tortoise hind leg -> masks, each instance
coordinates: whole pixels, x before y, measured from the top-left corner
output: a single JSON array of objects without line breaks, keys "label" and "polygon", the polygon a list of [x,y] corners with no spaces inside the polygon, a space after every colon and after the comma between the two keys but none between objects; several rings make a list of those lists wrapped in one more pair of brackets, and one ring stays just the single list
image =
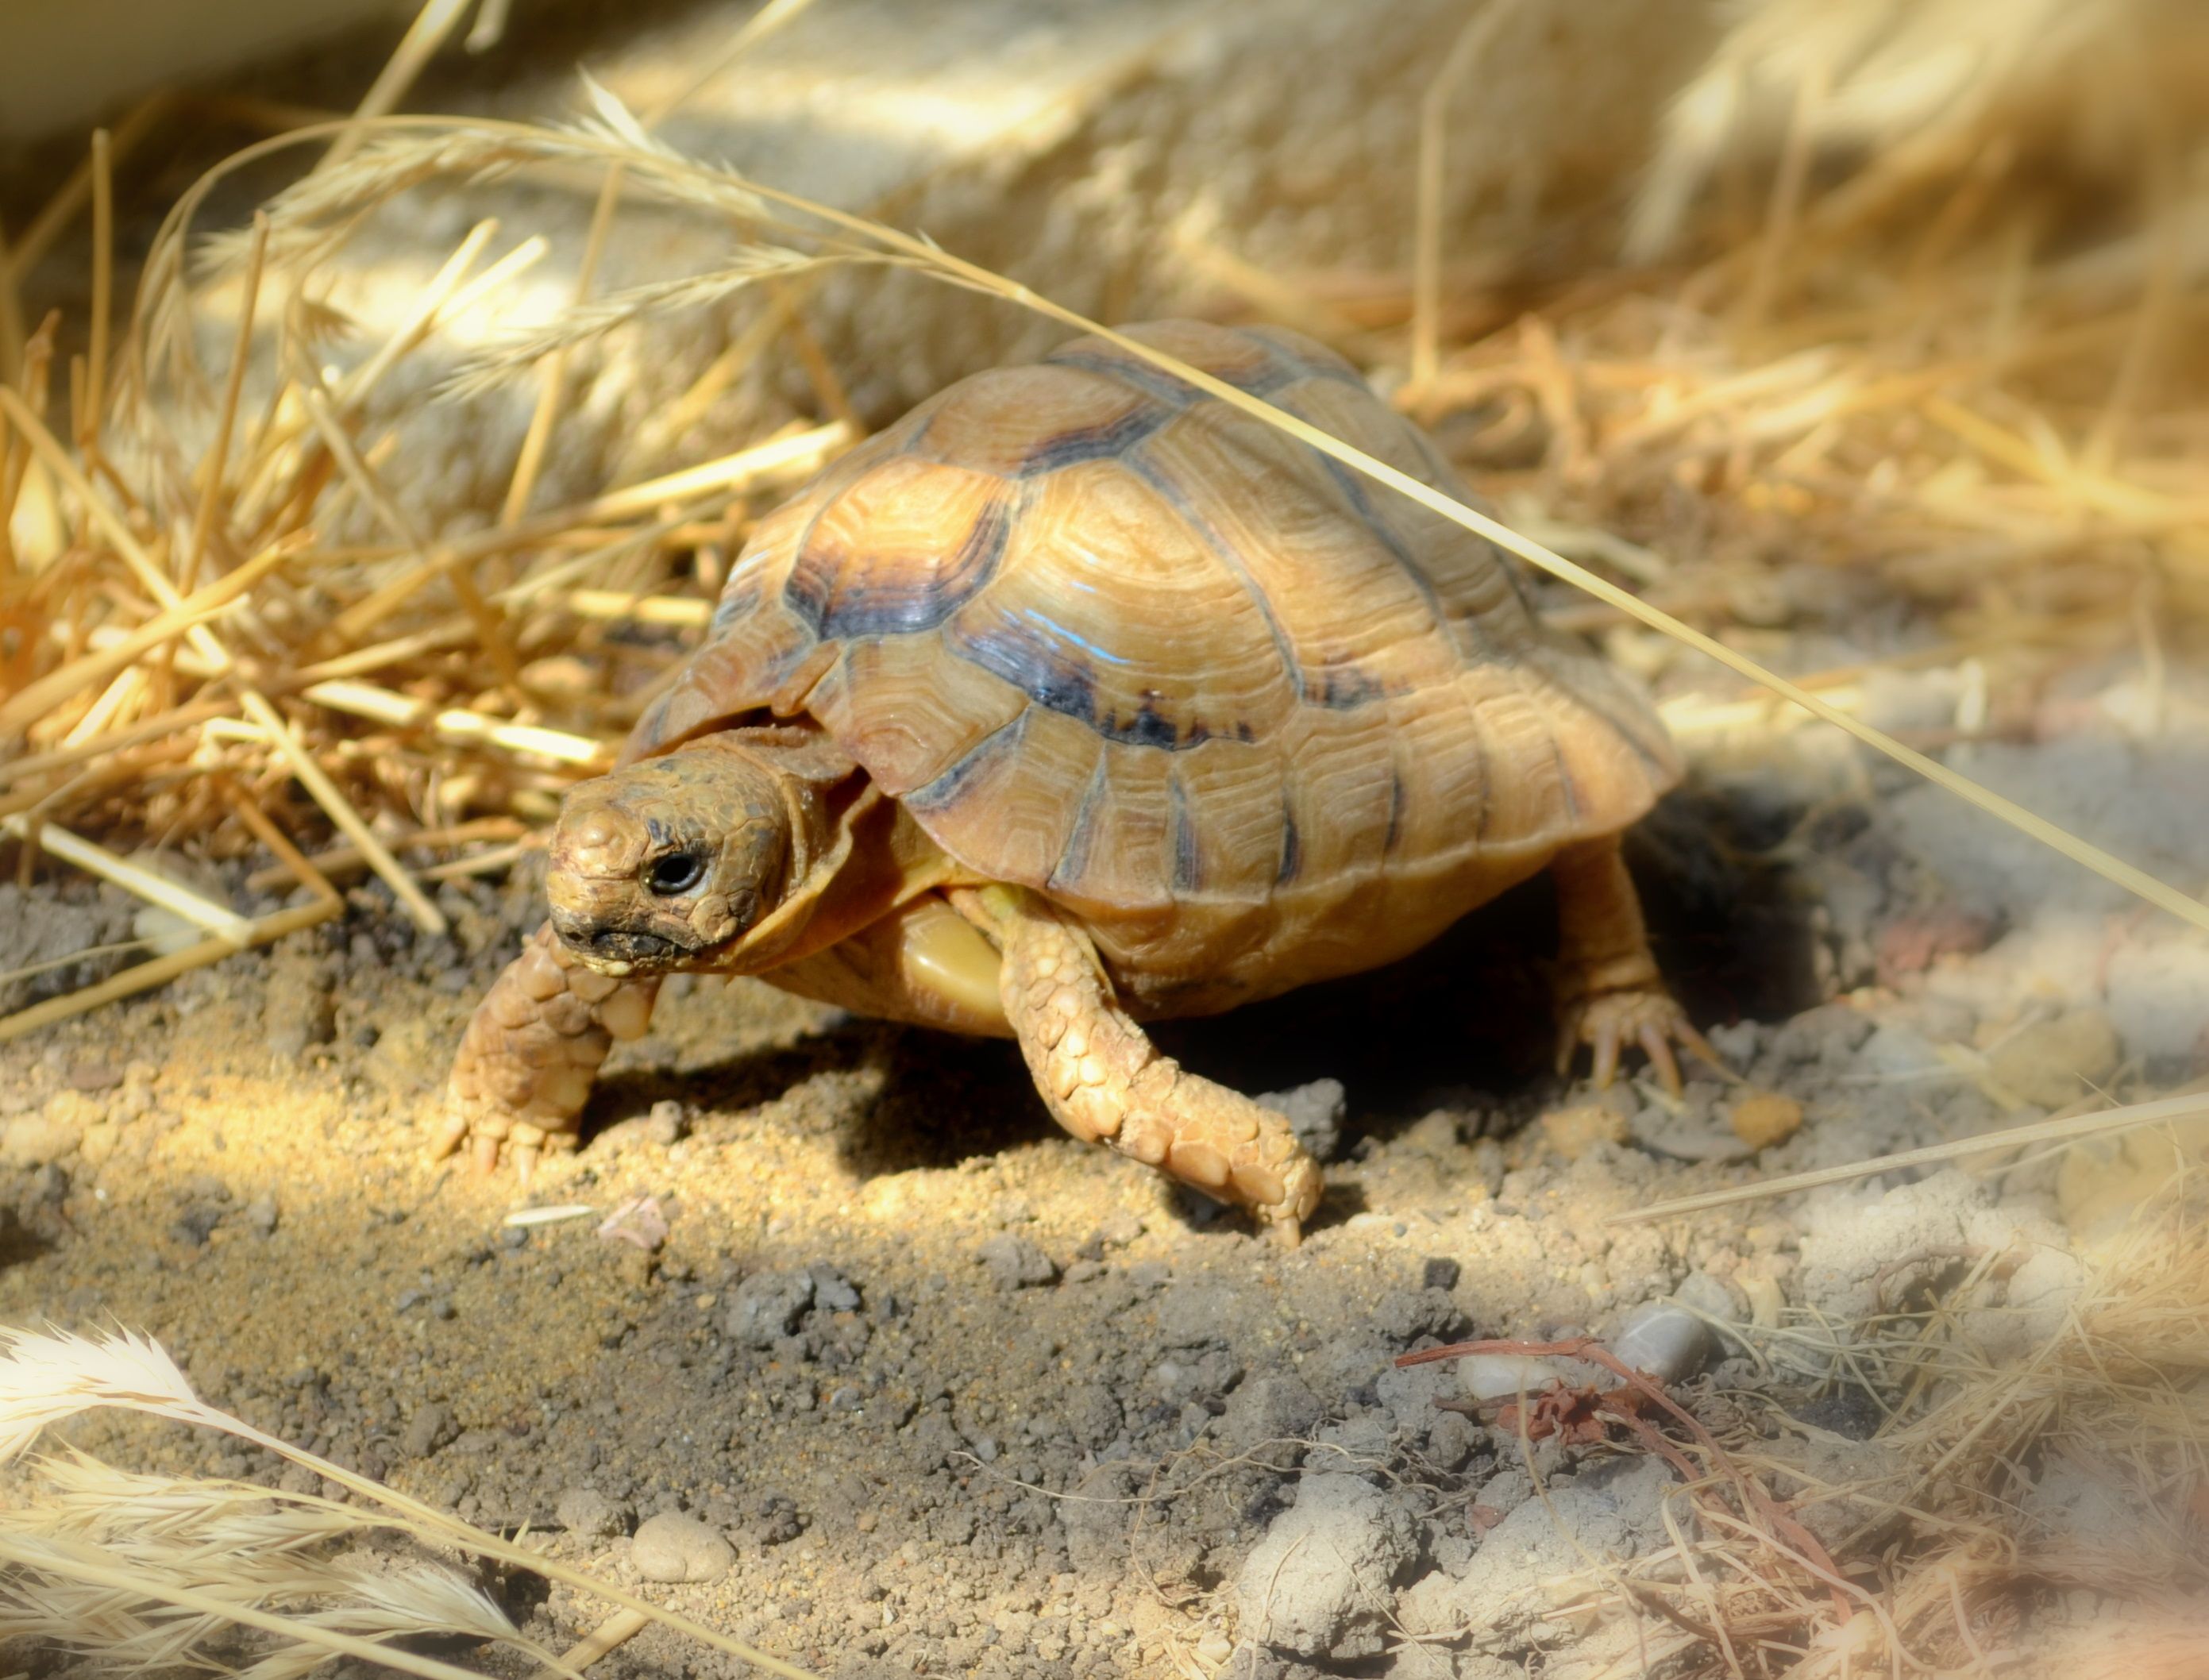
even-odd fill
[{"label": "tortoise hind leg", "polygon": [[1556,998],[1560,1030],[1558,1071],[1566,1073],[1581,1045],[1592,1048],[1594,1082],[1609,1085],[1623,1047],[1639,1045],[1667,1088],[1677,1095],[1682,1086],[1672,1045],[1676,1043],[1722,1072],[1724,1064],[1668,991],[1650,949],[1637,894],[1623,864],[1618,836],[1565,847],[1552,862],[1561,930]]},{"label": "tortoise hind leg", "polygon": [[503,1152],[526,1179],[541,1153],[574,1150],[578,1139],[581,1117],[599,1069],[615,1040],[638,1038],[647,1029],[659,979],[627,981],[601,975],[581,965],[558,941],[548,922],[526,944],[521,955],[503,972],[472,1015],[453,1065],[446,1115],[432,1143],[432,1156],[448,1155],[471,1141],[471,1160],[479,1171],[495,1169]]},{"label": "tortoise hind leg", "polygon": [[954,893],[954,903],[1001,943],[1000,987],[1003,1007],[1040,1093],[1060,1125],[1083,1141],[1102,1141],[1214,1197],[1243,1207],[1277,1239],[1292,1246],[1321,1196],[1321,1175],[1282,1116],[1228,1088],[1189,1073],[1160,1051],[1119,1007],[1090,941],[1037,895],[1017,888],[996,886]]}]

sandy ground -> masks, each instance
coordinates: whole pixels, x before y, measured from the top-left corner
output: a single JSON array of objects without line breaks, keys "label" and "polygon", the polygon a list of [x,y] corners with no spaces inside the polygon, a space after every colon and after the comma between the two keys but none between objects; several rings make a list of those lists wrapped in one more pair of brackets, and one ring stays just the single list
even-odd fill
[{"label": "sandy ground", "polygon": [[[611,1063],[581,1156],[539,1181],[532,1202],[587,1204],[596,1216],[520,1231],[503,1225],[515,1192],[424,1160],[421,1147],[465,1013],[538,913],[529,877],[444,892],[455,936],[424,943],[368,888],[346,919],[0,1051],[0,1320],[143,1328],[177,1352],[205,1395],[270,1430],[625,1581],[686,1569],[715,1578],[649,1588],[693,1614],[834,1676],[1456,1675],[1589,1672],[1632,1633],[1547,1624],[1527,1605],[1530,1583],[1576,1564],[1552,1524],[1622,1554],[1650,1544],[1667,1472],[1604,1449],[1541,1450],[1550,1500],[1535,1499],[1514,1437],[1434,1404],[1458,1393],[1449,1366],[1392,1371],[1390,1358],[1434,1337],[1612,1333],[1635,1306],[1678,1292],[1718,1317],[1850,1309],[1883,1267],[1933,1239],[1989,1220],[2061,1256],[2056,1162],[1991,1183],[1889,1181],[1664,1226],[1604,1227],[1604,1216],[1710,1183],[1839,1161],[2030,1117],[2099,1081],[2186,1074],[2209,1003],[2209,966],[2196,946],[1946,799],[1815,732],[1690,732],[1698,774],[1635,841],[1667,969],[1749,1083],[1801,1105],[1802,1129],[1751,1159],[1728,1119],[1743,1093],[1702,1078],[1676,1108],[1640,1084],[1596,1094],[1547,1070],[1545,894],[1524,889],[1405,966],[1165,1035],[1201,1070],[1263,1091],[1338,1078],[1348,1094],[1324,1211],[1301,1249],[1284,1255],[1138,1168],[1056,1134],[1008,1049],[848,1019],[750,982],[671,986],[654,1034]],[[2182,693],[2157,745],[2129,734],[2122,660],[2043,697],[2031,741],[1970,748],[1972,771],[2182,882],[2209,873],[2209,835]],[[1862,1394],[1724,1358],[1682,1386],[1703,1405],[1755,1388],[1815,1442],[1862,1437],[1876,1415]],[[180,1432],[93,1422],[75,1436],[104,1454],[257,1476],[282,1466]],[[100,905],[43,886],[5,918],[17,945],[99,930]],[[1883,722],[1925,728],[1953,720],[1954,685],[1941,674],[1894,680],[1867,700]],[[595,1672],[717,1674],[734,1666],[647,1632]],[[583,1631],[595,1609],[519,1585],[511,1602],[548,1639]],[[598,1234],[603,1217],[651,1196],[666,1230],[656,1252]],[[696,1519],[660,1546],[631,1531],[662,1513]],[[1821,631],[1799,663],[1856,646]]]}]

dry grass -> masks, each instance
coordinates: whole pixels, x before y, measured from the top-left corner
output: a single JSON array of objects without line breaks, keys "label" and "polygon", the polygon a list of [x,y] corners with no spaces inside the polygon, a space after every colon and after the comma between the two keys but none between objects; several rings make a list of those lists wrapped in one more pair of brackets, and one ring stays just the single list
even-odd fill
[{"label": "dry grass", "polygon": [[[1911,1308],[1840,1328],[1798,1314],[1771,1330],[1729,1330],[1753,1357],[1797,1374],[1848,1382],[1879,1397],[1888,1413],[1853,1481],[1809,1468],[1805,1450],[1820,1435],[1749,1396],[1703,1469],[1706,1478],[1749,1475],[1786,1492],[1791,1508],[1825,1514],[1848,1600],[1836,1604],[1833,1577],[1752,1522],[1732,1520],[1706,1496],[1681,1503],[1671,1547],[1592,1577],[1558,1615],[1670,1613],[1650,1629],[1679,1675],[1788,1674],[1833,1680],[1847,1675],[2012,1672],[2068,1677],[2089,1647],[2144,1680],[2182,1680],[2203,1671],[2198,1608],[2209,1581],[2200,1540],[2209,1460],[2209,1235],[2196,1211],[2137,1228],[2130,1243],[2103,1257],[2045,1340],[2020,1356],[1996,1357],[1984,1344],[2017,1255],[1983,1255],[1953,1284]],[[2036,1487],[2063,1476],[2128,1518],[2087,1545],[2034,1508]]]},{"label": "dry grass", "polygon": [[[251,1680],[287,1680],[345,1654],[434,1680],[470,1680],[472,1671],[420,1654],[396,1642],[424,1635],[454,1635],[506,1648],[569,1680],[605,1647],[604,1632],[563,1658],[521,1635],[491,1597],[441,1558],[454,1552],[539,1575],[618,1607],[622,1630],[655,1623],[783,1680],[818,1680],[807,1671],[648,1603],[563,1563],[483,1531],[260,1430],[201,1400],[159,1344],[127,1330],[96,1336],[0,1330],[0,1466],[20,1461],[44,1432],[95,1408],[118,1408],[225,1433],[284,1457],[345,1490],[343,1501],[215,1480],[133,1475],[69,1453],[33,1462],[30,1495],[0,1505],[0,1637],[20,1637],[85,1657],[99,1671],[128,1673],[195,1667],[239,1672],[242,1639]],[[396,1534],[412,1544],[394,1555],[388,1542]]]}]

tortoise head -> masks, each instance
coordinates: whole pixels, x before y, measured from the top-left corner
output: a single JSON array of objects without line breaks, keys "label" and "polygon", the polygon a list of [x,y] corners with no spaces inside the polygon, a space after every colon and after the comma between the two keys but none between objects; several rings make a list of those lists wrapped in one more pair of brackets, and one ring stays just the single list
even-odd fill
[{"label": "tortoise head", "polygon": [[791,871],[792,815],[786,779],[765,762],[701,741],[580,785],[567,794],[551,841],[547,886],[551,920],[557,937],[591,968],[611,974],[647,975],[681,969],[713,967],[781,899]]}]

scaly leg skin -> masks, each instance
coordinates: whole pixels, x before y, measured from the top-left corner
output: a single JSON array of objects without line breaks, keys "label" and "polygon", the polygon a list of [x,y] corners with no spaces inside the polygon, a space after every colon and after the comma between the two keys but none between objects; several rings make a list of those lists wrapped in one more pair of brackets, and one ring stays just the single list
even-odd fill
[{"label": "scaly leg skin", "polygon": [[536,932],[491,988],[469,1023],[451,1071],[447,1113],[433,1141],[433,1159],[450,1154],[469,1141],[472,1163],[482,1173],[495,1170],[503,1151],[526,1183],[541,1153],[572,1151],[577,1145],[581,1116],[599,1069],[616,1039],[633,1039],[647,1030],[659,979],[627,981],[599,973],[584,966],[560,943],[548,923]]},{"label": "scaly leg skin", "polygon": [[1282,1116],[1222,1086],[1190,1074],[1157,1050],[1138,1026],[1118,1006],[1092,944],[1042,899],[1021,888],[998,886],[955,894],[954,902],[1002,944],[1000,988],[1004,1009],[1039,1091],[1058,1123],[1081,1141],[1101,1141],[1207,1194],[1245,1207],[1274,1240],[1292,1247],[1321,1195],[1321,1174]]},{"label": "scaly leg skin", "polygon": [[1648,944],[1637,894],[1622,859],[1619,840],[1612,837],[1567,848],[1551,864],[1562,930],[1556,997],[1560,1028],[1558,1072],[1566,1073],[1581,1045],[1593,1049],[1593,1081],[1598,1087],[1610,1085],[1623,1046],[1638,1045],[1668,1090],[1678,1095],[1682,1083],[1672,1045],[1678,1044],[1722,1072],[1724,1065],[1665,988]]}]

